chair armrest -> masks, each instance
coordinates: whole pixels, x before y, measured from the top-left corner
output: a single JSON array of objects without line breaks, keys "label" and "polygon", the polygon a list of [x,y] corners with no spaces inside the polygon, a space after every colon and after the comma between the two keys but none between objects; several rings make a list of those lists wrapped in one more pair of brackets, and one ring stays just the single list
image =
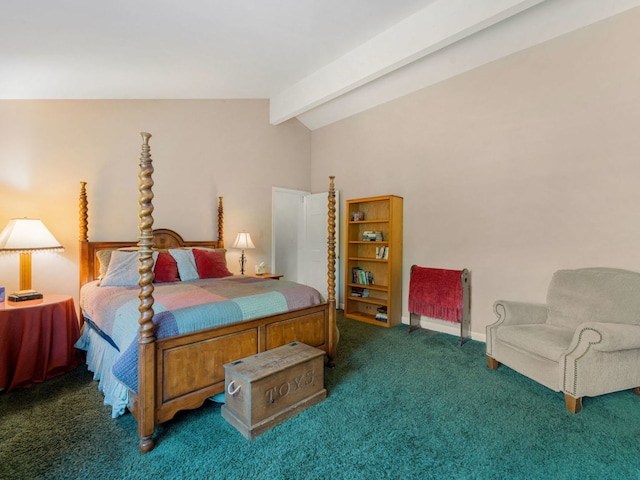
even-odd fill
[{"label": "chair armrest", "polygon": [[494,303],[494,311],[498,318],[498,323],[506,325],[541,324],[546,322],[548,315],[548,310],[546,304],[518,302],[502,300],[499,300]]},{"label": "chair armrest", "polygon": [[[573,397],[592,396],[628,388],[637,384],[637,375],[628,372],[630,358],[632,363],[637,362],[638,354],[629,350],[640,350],[640,325],[598,322],[586,322],[577,327],[567,353],[560,357],[560,383],[562,391]],[[621,358],[627,358],[626,365],[621,368],[619,363]],[[637,367],[633,366],[633,371],[637,371]],[[578,368],[581,364],[585,368]]]},{"label": "chair armrest", "polygon": [[597,332],[600,338],[592,337],[591,342],[594,350],[605,352],[610,352],[635,349],[640,349],[640,325],[602,322],[589,322],[579,326],[574,336],[580,336],[580,333],[588,329]]}]

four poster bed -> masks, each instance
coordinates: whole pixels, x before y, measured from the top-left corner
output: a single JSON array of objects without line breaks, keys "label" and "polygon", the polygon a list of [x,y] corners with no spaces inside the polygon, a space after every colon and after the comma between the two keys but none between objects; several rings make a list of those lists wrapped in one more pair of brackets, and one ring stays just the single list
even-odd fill
[{"label": "four poster bed", "polygon": [[[93,242],[88,240],[88,206],[85,182],[81,182],[80,203],[80,308],[86,325],[77,346],[87,351],[87,362],[105,396],[105,403],[112,405],[114,418],[129,409],[137,420],[140,452],[145,453],[154,447],[155,426],[171,419],[179,410],[198,408],[209,398],[224,391],[224,364],[295,341],[301,342],[326,351],[329,365],[335,361],[337,338],[335,286],[335,198],[334,177],[330,177],[328,200],[328,293],[325,301],[315,289],[291,282],[233,275],[225,268],[222,196],[218,200],[218,239],[214,241],[184,241],[178,233],[167,229],[153,229],[153,169],[149,145],[150,133],[140,133],[143,139],[139,175],[139,242]],[[169,276],[159,270],[164,261],[171,263]],[[130,278],[133,265],[135,278]]]}]

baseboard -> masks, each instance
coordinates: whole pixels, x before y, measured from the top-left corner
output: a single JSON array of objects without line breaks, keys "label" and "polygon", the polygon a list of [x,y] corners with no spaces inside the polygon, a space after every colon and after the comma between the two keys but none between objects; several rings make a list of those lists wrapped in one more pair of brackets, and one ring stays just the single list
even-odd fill
[{"label": "baseboard", "polygon": [[[453,335],[459,337],[460,333],[460,328],[459,324],[455,324],[437,319],[421,316],[421,327],[425,329]],[[472,331],[470,336],[472,340],[478,341],[486,343],[486,334]],[[403,316],[401,320],[402,324],[410,325],[409,317]],[[340,304],[338,308],[342,311],[344,308],[344,304]]]},{"label": "baseboard", "polygon": [[[460,325],[445,321],[428,317],[421,316],[420,323],[421,328],[442,333],[453,335],[459,337],[460,335]],[[474,340],[486,343],[486,334],[472,331],[470,335],[472,340]],[[408,325],[410,324],[409,317],[402,316],[402,323]]]}]

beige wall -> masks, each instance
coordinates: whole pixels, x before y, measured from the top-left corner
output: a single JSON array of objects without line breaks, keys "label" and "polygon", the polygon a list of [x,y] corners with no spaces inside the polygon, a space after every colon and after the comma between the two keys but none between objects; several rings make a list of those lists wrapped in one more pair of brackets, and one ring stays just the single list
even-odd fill
[{"label": "beige wall", "polygon": [[[42,291],[77,294],[77,198],[79,181],[88,181],[91,239],[129,239],[137,235],[137,167],[140,150],[139,131],[150,131],[155,171],[155,226],[174,228],[191,240],[215,236],[213,214],[216,196],[225,196],[227,242],[232,241],[237,230],[248,229],[258,248],[249,253],[249,265],[271,259],[271,186],[325,192],[328,175],[334,175],[343,200],[391,193],[405,197],[405,218],[403,315],[407,317],[408,271],[412,264],[452,269],[469,268],[472,273],[472,329],[476,338],[483,338],[485,326],[493,321],[492,304],[498,297],[543,302],[550,277],[556,269],[600,265],[640,270],[640,188],[640,59],[635,48],[640,42],[639,8],[311,133],[295,120],[276,127],[269,125],[267,100],[155,101],[0,101],[0,228],[15,216],[41,217],[66,248],[66,253],[34,257],[34,287]],[[18,257],[0,254],[0,282],[10,291],[18,289]],[[238,253],[231,251],[229,264],[237,270]]]},{"label": "beige wall", "polygon": [[[186,239],[195,240],[215,238],[217,234],[215,220],[217,196],[223,196],[225,205],[225,236],[228,247],[238,231],[245,229],[250,232],[257,248],[247,252],[249,268],[260,261],[271,262],[271,190],[273,186],[304,190],[310,189],[310,132],[296,120],[272,127],[268,119],[268,100],[156,101],[134,101],[0,101],[0,229],[13,217],[41,218],[66,249],[63,254],[41,254],[33,257],[33,287],[41,291],[77,295],[78,269],[78,197],[80,180],[88,182],[89,210],[89,235],[92,240],[136,240],[138,233],[137,177],[141,140],[138,131],[153,133],[151,143],[154,166],[155,226],[175,229]],[[18,289],[18,255],[0,255],[0,283],[10,292]],[[229,267],[239,274],[238,251],[230,250]]]},{"label": "beige wall", "polygon": [[476,339],[484,336],[485,326],[495,320],[491,305],[498,298],[544,302],[550,276],[556,269],[590,266],[624,267],[640,272],[640,57],[636,46],[640,45],[640,8],[557,39],[343,121],[312,132],[312,189],[319,190],[328,174],[334,174],[343,199],[392,194],[404,196],[404,242],[403,315],[408,317],[407,302],[410,265],[472,270],[472,330]]}]

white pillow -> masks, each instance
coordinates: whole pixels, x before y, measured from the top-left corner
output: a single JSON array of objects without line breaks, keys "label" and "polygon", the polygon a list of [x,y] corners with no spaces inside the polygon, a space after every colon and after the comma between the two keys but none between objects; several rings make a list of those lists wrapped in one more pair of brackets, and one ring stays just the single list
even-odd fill
[{"label": "white pillow", "polygon": [[139,265],[138,252],[124,251],[115,250],[111,252],[111,256],[108,265],[107,271],[100,283],[100,286],[137,286],[139,279],[138,267]]},{"label": "white pillow", "polygon": [[[100,286],[138,286],[140,276],[138,271],[139,265],[139,256],[138,251],[131,251],[113,250],[111,254],[106,273],[100,282]],[[157,258],[158,252],[153,252],[154,265]]]},{"label": "white pillow", "polygon": [[196,265],[194,256],[192,250],[188,249],[169,249],[169,252],[176,261],[178,267],[178,271],[181,281],[198,280],[199,276]]}]

